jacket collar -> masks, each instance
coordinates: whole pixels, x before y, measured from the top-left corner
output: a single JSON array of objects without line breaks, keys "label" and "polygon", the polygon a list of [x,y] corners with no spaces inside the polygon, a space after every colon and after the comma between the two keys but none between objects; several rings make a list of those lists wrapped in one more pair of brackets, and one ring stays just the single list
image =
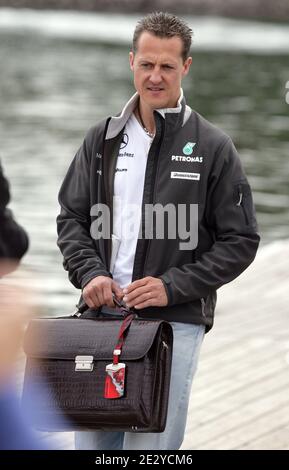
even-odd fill
[{"label": "jacket collar", "polygon": [[[136,92],[130,99],[126,104],[120,114],[116,116],[112,116],[109,122],[106,135],[106,140],[111,139],[117,136],[121,131],[124,127],[129,118],[133,112],[137,104],[140,95]],[[183,90],[181,88],[181,94],[176,107],[174,108],[165,108],[156,110],[164,119],[174,123],[174,127],[183,127],[187,121],[191,113],[191,108],[187,105],[183,94]]]}]

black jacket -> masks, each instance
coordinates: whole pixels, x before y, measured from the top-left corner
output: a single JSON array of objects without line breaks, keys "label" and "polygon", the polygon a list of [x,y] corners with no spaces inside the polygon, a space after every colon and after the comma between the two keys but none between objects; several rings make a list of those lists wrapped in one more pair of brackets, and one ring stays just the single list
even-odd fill
[{"label": "black jacket", "polygon": [[[155,111],[156,134],[150,149],[147,162],[143,195],[142,220],[144,222],[146,204],[183,204],[188,210],[189,204],[198,204],[198,245],[192,249],[180,249],[181,236],[160,240],[155,237],[147,240],[143,237],[138,240],[133,271],[133,280],[148,276],[158,277],[162,279],[168,295],[168,306],[143,309],[138,314],[146,318],[161,318],[170,321],[205,324],[208,329],[212,327],[216,300],[216,290],[242,273],[254,259],[259,243],[259,238],[250,187],[243,170],[236,150],[230,138],[186,105],[183,97],[177,113],[171,110]],[[63,182],[59,195],[61,210],[58,220],[58,244],[64,256],[64,266],[72,283],[78,288],[83,288],[90,280],[99,275],[112,276],[109,271],[111,251],[111,241],[105,238],[93,239],[89,232],[98,216],[95,204],[102,203],[112,207],[114,171],[125,124],[136,104],[138,97],[136,93],[119,116],[104,120],[90,130],[75,157]],[[191,157],[187,158],[184,148],[187,143],[195,144]],[[113,233],[111,212],[110,220],[106,220],[108,234]]]},{"label": "black jacket", "polygon": [[0,164],[0,259],[20,260],[27,250],[28,248],[28,238],[26,233],[24,230],[14,219],[11,211],[6,207],[10,200],[9,184],[7,180],[4,176]]}]

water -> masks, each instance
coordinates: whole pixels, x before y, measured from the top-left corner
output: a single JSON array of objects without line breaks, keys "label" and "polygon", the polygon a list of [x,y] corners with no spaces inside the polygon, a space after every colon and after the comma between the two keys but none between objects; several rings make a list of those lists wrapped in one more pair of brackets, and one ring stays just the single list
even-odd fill
[{"label": "water", "polygon": [[[71,312],[79,296],[68,281],[56,243],[55,218],[58,212],[57,193],[63,177],[71,160],[89,127],[102,117],[119,111],[134,91],[128,63],[129,40],[137,17],[108,15],[0,10],[0,86],[1,100],[0,113],[1,157],[12,186],[13,194],[12,209],[29,232],[31,248],[23,263],[30,270],[25,282],[33,284],[38,296],[36,301],[43,306],[46,313],[63,314]],[[276,239],[289,237],[289,190],[288,186],[289,168],[289,106],[285,100],[285,85],[289,78],[289,26],[251,23],[210,18],[196,19],[188,18],[195,31],[192,73],[183,84],[188,104],[224,130],[232,137],[239,152],[253,189],[261,235],[264,244]]]}]

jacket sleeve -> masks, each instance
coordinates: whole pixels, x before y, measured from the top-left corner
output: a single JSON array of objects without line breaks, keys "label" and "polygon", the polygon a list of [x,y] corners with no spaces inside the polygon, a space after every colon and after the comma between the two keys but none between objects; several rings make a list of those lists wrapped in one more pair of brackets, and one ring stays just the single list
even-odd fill
[{"label": "jacket sleeve", "polygon": [[0,164],[0,258],[3,259],[20,260],[26,252],[29,244],[27,235],[25,231],[14,219],[12,212],[6,207],[10,200],[9,184],[7,180],[4,176]]},{"label": "jacket sleeve", "polygon": [[231,139],[227,139],[215,156],[215,161],[209,177],[205,212],[205,223],[213,239],[213,244],[209,250],[200,255],[194,263],[186,264],[179,267],[173,267],[160,276],[165,285],[168,296],[169,305],[192,301],[207,296],[210,292],[215,290],[239,276],[254,260],[260,240],[257,230],[257,225],[250,186],[243,171],[239,157]]},{"label": "jacket sleeve", "polygon": [[97,251],[95,243],[90,234],[90,164],[92,155],[90,140],[87,136],[82,145],[76,154],[69,168],[61,187],[59,194],[59,201],[61,209],[60,213],[57,218],[58,245],[64,257],[63,266],[68,271],[70,280],[76,288],[82,288],[91,280],[99,275],[103,275],[111,277],[109,272],[106,269]]}]

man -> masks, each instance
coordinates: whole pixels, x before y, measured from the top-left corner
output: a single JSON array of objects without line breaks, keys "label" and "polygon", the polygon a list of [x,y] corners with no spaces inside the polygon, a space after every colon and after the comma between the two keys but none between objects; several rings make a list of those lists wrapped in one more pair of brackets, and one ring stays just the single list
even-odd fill
[{"label": "man", "polygon": [[[72,163],[60,191],[61,212],[58,218],[59,244],[71,282],[82,291],[83,300],[91,313],[103,306],[114,307],[113,294],[145,318],[160,318],[171,322],[174,332],[174,349],[167,425],[163,433],[148,434],[91,432],[76,433],[76,446],[81,449],[179,449],[184,435],[190,390],[204,333],[212,327],[217,289],[238,276],[254,259],[259,241],[250,189],[231,139],[186,105],[181,86],[182,78],[188,74],[192,61],[189,55],[192,31],[182,20],[166,13],[154,13],[140,20],[134,32],[133,49],[129,57],[136,93],[118,116],[105,120],[90,130]],[[171,225],[158,236],[158,222],[154,225],[154,214],[147,218],[153,204],[159,211],[170,208],[170,216],[176,214],[175,225]],[[140,208],[132,218],[129,210],[122,210],[131,206]],[[110,213],[99,216],[100,209],[109,206]],[[189,231],[183,226],[191,214]],[[198,234],[198,242],[194,243],[194,229]],[[124,229],[129,227],[127,237]],[[198,209],[196,218],[194,207]]]}]

